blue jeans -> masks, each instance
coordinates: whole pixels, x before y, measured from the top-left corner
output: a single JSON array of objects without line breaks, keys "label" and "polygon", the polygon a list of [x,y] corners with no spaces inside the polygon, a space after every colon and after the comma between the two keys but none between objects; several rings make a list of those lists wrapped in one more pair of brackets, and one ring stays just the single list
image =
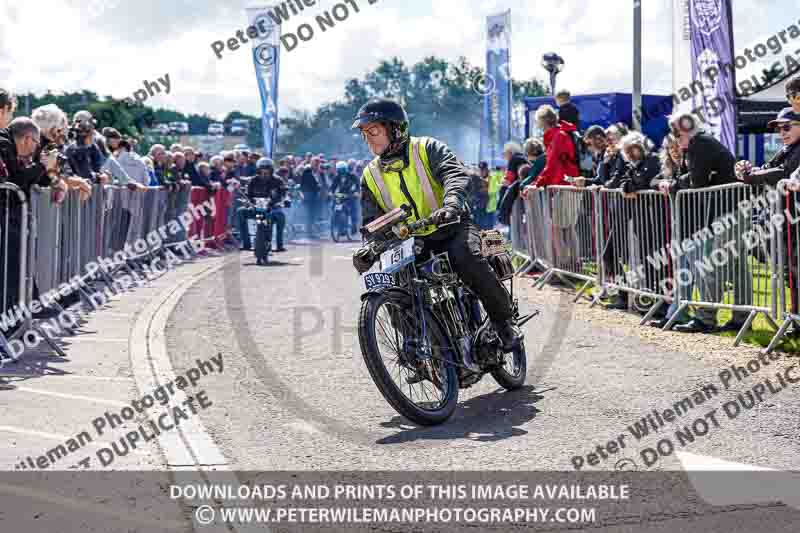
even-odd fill
[{"label": "blue jeans", "polygon": [[360,199],[356,198],[349,198],[344,201],[345,208],[349,215],[351,225],[353,232],[357,232],[361,228],[360,205]]},{"label": "blue jeans", "polygon": [[[248,225],[248,220],[255,217],[255,209],[243,207],[237,211],[239,232],[243,248],[248,249],[252,248],[251,238]],[[283,248],[284,243],[283,241],[286,218],[281,209],[274,209],[270,215],[272,224],[270,228],[270,233],[269,238],[272,242],[272,236],[273,228],[277,228],[277,235],[276,240],[278,249]]]},{"label": "blue jeans", "polygon": [[[682,277],[676,272],[674,276],[676,286],[673,290],[673,301],[669,306],[666,313],[666,318],[671,319],[674,314],[678,311],[680,298],[688,299],[693,291],[694,285],[693,280],[689,280],[685,287],[678,286]],[[686,254],[682,254],[679,259],[679,264],[678,271],[689,272],[690,265],[689,259]],[[687,309],[682,310],[675,323],[683,323],[688,321],[689,317]]]}]

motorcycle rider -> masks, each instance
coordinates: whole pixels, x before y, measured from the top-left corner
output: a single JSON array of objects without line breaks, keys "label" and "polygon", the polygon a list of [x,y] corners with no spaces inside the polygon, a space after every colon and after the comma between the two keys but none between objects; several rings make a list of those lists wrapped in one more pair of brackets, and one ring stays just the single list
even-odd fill
[{"label": "motorcycle rider", "polygon": [[[402,106],[390,99],[373,99],[366,103],[359,111],[352,128],[359,130],[375,157],[363,171],[361,182],[363,225],[404,204],[413,209],[409,221],[431,217],[435,225],[414,234],[423,240],[425,247],[435,253],[447,252],[452,266],[459,276],[481,300],[506,350],[511,350],[523,337],[514,322],[510,296],[481,254],[480,232],[471,219],[467,205],[469,199],[471,178],[469,172],[445,144],[433,138],[410,136],[408,115]],[[360,274],[368,270],[377,259],[369,247],[364,247],[354,253],[353,264]],[[451,223],[460,218],[458,225]]]},{"label": "motorcycle rider", "polygon": [[[247,188],[246,195],[253,203],[258,198],[268,198],[271,202],[272,208],[271,215],[272,227],[277,227],[277,247],[274,252],[286,252],[283,243],[286,218],[283,212],[283,203],[286,198],[287,186],[281,178],[274,175],[274,162],[268,158],[260,158],[256,164],[256,174],[250,181]],[[255,217],[255,209],[248,207],[241,207],[238,212],[239,231],[242,242],[242,251],[251,251],[251,241],[247,220]],[[273,234],[269,234],[269,238],[271,243]]]},{"label": "motorcycle rider", "polygon": [[359,198],[361,189],[359,178],[350,172],[348,163],[344,161],[339,161],[336,165],[336,173],[331,185],[331,194],[345,194],[344,207],[349,217],[349,221],[354,231],[359,228],[360,220]]}]

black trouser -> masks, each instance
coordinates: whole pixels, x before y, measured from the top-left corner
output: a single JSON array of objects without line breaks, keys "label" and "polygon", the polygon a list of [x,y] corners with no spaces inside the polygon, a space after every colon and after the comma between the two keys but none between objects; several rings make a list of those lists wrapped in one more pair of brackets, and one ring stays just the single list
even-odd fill
[{"label": "black trouser", "polygon": [[510,298],[507,290],[496,277],[487,260],[481,254],[480,229],[469,220],[453,227],[448,227],[424,239],[426,249],[435,253],[447,252],[452,266],[461,279],[480,299],[490,319],[494,322],[502,322],[511,318],[512,314]]}]

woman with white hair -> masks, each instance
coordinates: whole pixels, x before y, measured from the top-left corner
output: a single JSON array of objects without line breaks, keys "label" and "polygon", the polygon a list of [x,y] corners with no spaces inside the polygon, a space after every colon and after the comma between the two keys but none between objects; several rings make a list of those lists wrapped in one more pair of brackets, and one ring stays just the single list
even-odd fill
[{"label": "woman with white hair", "polygon": [[66,188],[79,190],[79,196],[83,202],[91,196],[92,190],[91,184],[87,180],[75,175],[73,170],[67,162],[65,152],[66,134],[68,126],[67,116],[55,103],[35,108],[32,113],[32,119],[40,129],[41,135],[41,141],[40,145],[42,152],[43,158],[48,160],[45,164],[52,176],[61,178]]},{"label": "woman with white hair", "polygon": [[[623,156],[628,165],[627,170],[617,187],[622,188],[625,193],[634,193],[638,191],[650,189],[652,180],[660,173],[660,163],[658,157],[652,153],[652,142],[645,136],[638,132],[632,132],[622,138],[620,143]],[[607,184],[607,188],[615,188]]]}]

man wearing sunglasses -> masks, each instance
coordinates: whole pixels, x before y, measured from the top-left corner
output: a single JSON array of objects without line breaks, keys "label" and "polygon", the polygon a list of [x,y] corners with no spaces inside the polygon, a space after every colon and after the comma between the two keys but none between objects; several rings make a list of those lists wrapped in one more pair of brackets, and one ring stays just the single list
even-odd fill
[{"label": "man wearing sunglasses", "polygon": [[[739,161],[735,167],[737,179],[752,185],[761,185],[765,183],[775,187],[780,180],[789,179],[794,171],[800,167],[800,113],[795,112],[791,107],[783,109],[775,120],[769,122],[768,127],[778,132],[784,145],[782,149],[769,161],[760,167],[754,168],[749,161]],[[791,182],[786,186],[791,190],[797,190],[797,183]]]},{"label": "man wearing sunglasses", "polygon": [[[408,115],[401,105],[389,99],[374,99],[361,108],[352,127],[360,130],[363,138],[375,157],[364,170],[361,179],[363,225],[367,224],[387,212],[404,204],[411,208],[410,222],[431,217],[434,224],[415,234],[425,242],[425,247],[435,253],[447,252],[454,269],[460,277],[480,298],[506,349],[511,350],[521,339],[521,334],[513,321],[510,297],[507,291],[493,273],[486,259],[482,256],[479,230],[472,221],[467,205],[469,199],[471,179],[469,172],[445,144],[433,138],[410,136]],[[369,269],[376,259],[366,247],[354,253],[354,266],[361,273]]]}]

